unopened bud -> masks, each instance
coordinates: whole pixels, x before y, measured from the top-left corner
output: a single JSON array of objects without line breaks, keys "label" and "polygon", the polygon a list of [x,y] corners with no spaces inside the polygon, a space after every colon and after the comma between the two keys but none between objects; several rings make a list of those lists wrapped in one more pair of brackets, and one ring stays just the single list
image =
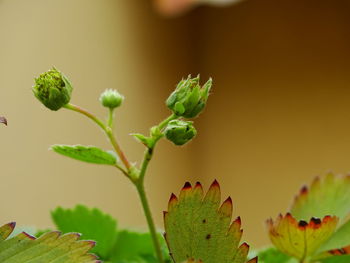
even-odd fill
[{"label": "unopened bud", "polygon": [[32,89],[34,94],[36,98],[40,101],[48,108],[54,111],[56,111],[65,105],[69,103],[71,96],[72,90],[72,86],[68,79],[60,72],[54,68],[44,73],[39,76],[39,77],[35,79],[35,85]]},{"label": "unopened bud", "polygon": [[193,125],[193,123],[189,121],[177,120],[171,120],[167,126],[164,131],[166,138],[171,141],[176,145],[183,145],[190,141],[191,140],[196,136],[197,132]]},{"label": "unopened bud", "polygon": [[187,118],[193,118],[199,115],[205,107],[209,94],[212,84],[212,79],[210,79],[205,83],[203,87],[200,86],[199,81],[200,79],[198,75],[196,78],[190,78],[190,76],[186,79],[180,81],[175,90],[169,97],[166,102],[167,107],[172,110],[174,114]]},{"label": "unopened bud", "polygon": [[123,96],[117,91],[113,89],[107,89],[101,94],[100,99],[101,104],[105,107],[113,109],[119,107],[122,103],[124,99],[124,96]]}]

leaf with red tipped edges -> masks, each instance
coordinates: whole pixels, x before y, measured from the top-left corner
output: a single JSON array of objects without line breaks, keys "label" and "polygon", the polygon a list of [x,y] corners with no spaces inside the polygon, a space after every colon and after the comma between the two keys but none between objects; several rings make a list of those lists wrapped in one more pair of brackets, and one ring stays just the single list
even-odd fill
[{"label": "leaf with red tipped edges", "polygon": [[[221,194],[219,185],[215,180],[205,195],[199,182],[193,187],[187,182],[182,189],[178,199],[173,193],[169,201],[168,211],[164,212],[165,232],[165,237],[172,257],[175,263],[190,262],[217,263],[246,263],[249,246],[245,243],[240,245],[240,241],[242,233],[240,217],[231,223],[232,211],[232,202],[230,197],[221,205]],[[256,261],[249,261],[252,263]]]},{"label": "leaf with red tipped edges", "polygon": [[291,209],[291,214],[298,220],[308,220],[312,217],[322,218],[327,215],[333,215],[339,217],[341,221],[350,214],[350,176],[336,176],[330,173],[322,177],[316,177],[310,187],[305,186],[301,189],[300,194],[296,197]]},{"label": "leaf with red tipped edges", "polygon": [[313,257],[323,243],[329,239],[336,229],[338,222],[338,218],[334,216],[327,216],[322,219],[312,218],[309,222],[303,221],[299,221],[290,214],[289,213],[284,216],[280,215],[275,222],[271,219],[267,221],[270,239],[275,246],[281,251],[286,254],[294,257],[300,260],[308,260]]},{"label": "leaf with red tipped edges", "polygon": [[97,263],[99,262],[94,254],[89,254],[88,252],[96,243],[92,241],[79,241],[80,234],[72,233],[63,235],[59,232],[48,232],[36,239],[36,238],[23,232],[11,238],[8,238],[15,228],[15,223],[10,223],[1,227],[0,228],[0,263],[41,263],[46,262],[75,263]]}]

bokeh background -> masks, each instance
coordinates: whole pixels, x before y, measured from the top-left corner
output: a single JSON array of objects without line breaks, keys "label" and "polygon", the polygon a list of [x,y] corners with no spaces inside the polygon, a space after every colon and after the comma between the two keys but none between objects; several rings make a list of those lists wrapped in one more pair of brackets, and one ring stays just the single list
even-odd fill
[{"label": "bokeh background", "polygon": [[33,78],[54,65],[69,76],[75,87],[72,102],[87,108],[102,117],[106,112],[98,103],[99,94],[106,88],[117,88],[127,99],[117,113],[117,135],[131,160],[140,160],[144,148],[128,135],[133,132],[146,133],[151,126],[157,123],[169,114],[163,102],[179,80],[189,74],[201,74],[203,81],[211,76],[214,80],[214,87],[206,111],[194,122],[199,131],[197,138],[186,147],[175,147],[165,140],[160,143],[146,179],[151,204],[158,227],[162,229],[162,215],[171,192],[177,193],[185,181],[202,181],[206,187],[216,178],[221,184],[224,198],[231,194],[235,207],[235,214],[242,217],[245,240],[255,246],[268,245],[264,224],[265,219],[287,210],[294,195],[302,184],[309,182],[314,176],[328,172],[345,173],[349,171],[350,127],[349,91],[350,77],[350,2],[346,0],[327,1],[323,0],[248,0],[226,7],[202,6],[171,17],[160,14],[152,2],[144,0],[0,0],[0,114],[8,117],[9,127],[0,127],[1,186],[0,195],[1,223],[15,220],[21,225],[34,225],[42,228],[52,226],[49,211],[58,206],[71,207],[79,203],[100,208],[118,218],[120,226],[147,229],[135,191],[126,179],[112,168],[84,164],[56,155],[47,149],[54,143],[75,144],[90,144],[111,149],[101,131],[88,120],[77,114],[63,110],[51,113],[38,103],[31,93]]}]

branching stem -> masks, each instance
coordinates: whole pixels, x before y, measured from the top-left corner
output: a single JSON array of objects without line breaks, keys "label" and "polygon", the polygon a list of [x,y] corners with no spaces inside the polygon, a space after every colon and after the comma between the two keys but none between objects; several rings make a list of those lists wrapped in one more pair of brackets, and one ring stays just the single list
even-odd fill
[{"label": "branching stem", "polygon": [[[162,252],[156,229],[150,208],[145,189],[144,184],[144,180],[147,169],[150,162],[153,156],[153,152],[156,145],[162,135],[152,136],[153,144],[145,150],[144,156],[139,171],[134,169],[134,168],[130,163],[119,145],[113,132],[113,125],[114,113],[113,109],[109,109],[108,119],[106,124],[94,115],[86,110],[78,106],[69,103],[63,107],[67,109],[83,114],[97,124],[105,133],[109,139],[109,140],[126,169],[126,170],[118,164],[115,165],[116,168],[120,170],[123,174],[127,176],[135,186],[137,190],[144,212],[148,225],[157,257],[159,263],[164,263]],[[162,131],[170,121],[175,119],[179,116],[172,114],[158,125],[157,130]],[[135,176],[135,170],[137,174]]]}]

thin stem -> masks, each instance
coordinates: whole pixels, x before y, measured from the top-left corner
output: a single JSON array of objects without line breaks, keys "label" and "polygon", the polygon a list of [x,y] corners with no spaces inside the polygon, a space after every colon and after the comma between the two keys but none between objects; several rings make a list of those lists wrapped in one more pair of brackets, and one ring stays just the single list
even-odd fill
[{"label": "thin stem", "polygon": [[117,153],[123,164],[124,164],[128,171],[130,171],[131,165],[125,155],[121,148],[117,142],[116,138],[115,137],[111,128],[109,127],[108,126],[105,130],[106,134],[108,137],[112,145]]},{"label": "thin stem", "polygon": [[175,114],[173,114],[171,115],[160,123],[158,126],[158,127],[161,131],[170,121],[175,119],[179,117]]},{"label": "thin stem", "polygon": [[97,125],[101,127],[108,137],[111,143],[119,157],[129,172],[131,165],[127,159],[121,148],[117,142],[112,130],[110,126],[106,127],[106,125],[99,119],[94,115],[86,110],[76,105],[70,103],[64,106],[65,108],[82,114],[86,116],[96,123]]},{"label": "thin stem", "polygon": [[[156,230],[152,215],[146,194],[144,187],[144,180],[145,176],[149,163],[152,159],[154,148],[156,144],[161,137],[157,138],[154,138],[155,140],[154,144],[150,147],[146,149],[141,166],[139,175],[138,180],[134,183],[137,189],[148,225],[153,242],[154,246],[158,259],[159,263],[163,263],[164,262],[162,253],[161,252],[160,244],[158,239]],[[158,129],[161,130],[172,120],[177,118],[176,114],[172,114],[158,125]]]},{"label": "thin stem", "polygon": [[109,127],[113,129],[114,112],[114,109],[113,108],[109,108],[108,120],[107,124],[108,126]]},{"label": "thin stem", "polygon": [[72,104],[69,103],[64,106],[64,108],[80,113],[86,116],[96,123],[99,126],[105,131],[106,129],[106,127],[104,123],[94,115],[89,112],[86,110],[76,105]]},{"label": "thin stem", "polygon": [[137,183],[136,185],[137,191],[139,195],[141,201],[145,216],[147,220],[148,225],[152,239],[155,250],[159,263],[163,263],[164,262],[162,253],[159,240],[157,234],[151,211],[149,205],[145,191],[143,181],[139,181],[138,185]]}]

